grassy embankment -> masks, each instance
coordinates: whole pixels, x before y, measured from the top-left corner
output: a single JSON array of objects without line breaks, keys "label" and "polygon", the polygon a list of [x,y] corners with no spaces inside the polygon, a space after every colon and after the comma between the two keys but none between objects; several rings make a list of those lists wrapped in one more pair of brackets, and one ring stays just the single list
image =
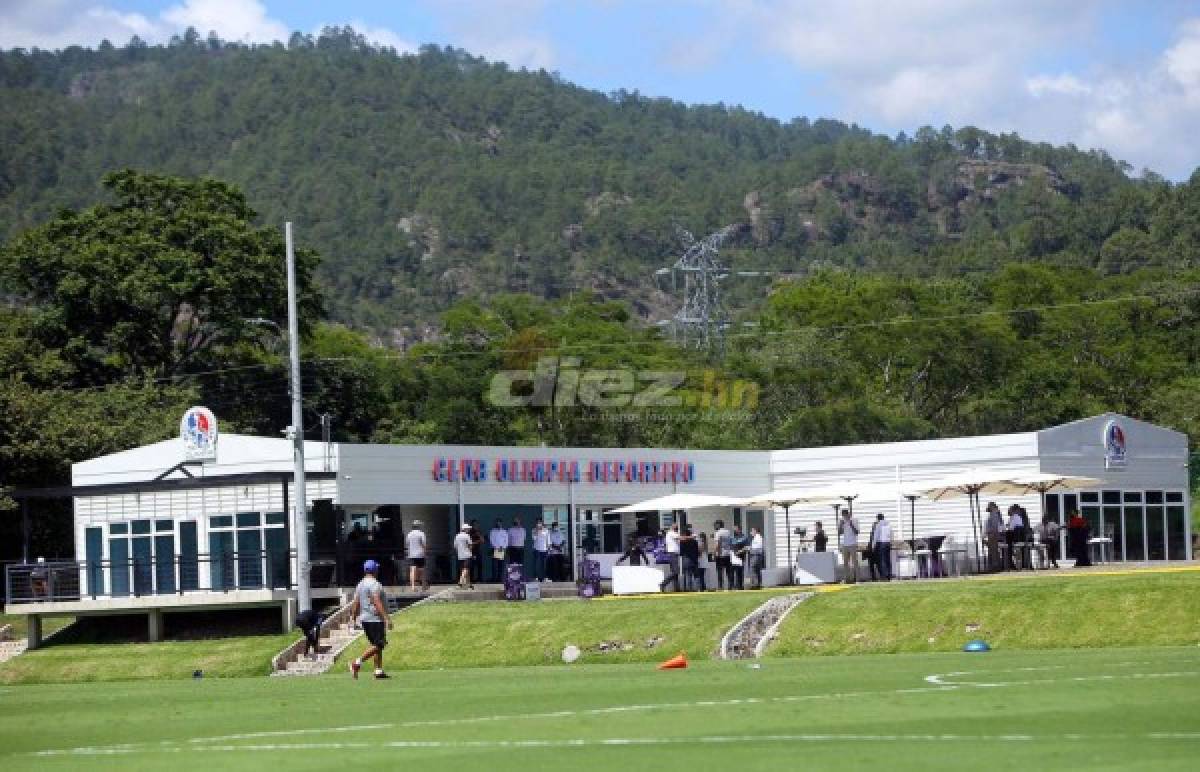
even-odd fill
[{"label": "grassy embankment", "polygon": [[[398,669],[559,663],[562,647],[571,642],[584,650],[581,662],[656,662],[684,649],[695,658],[709,658],[725,630],[767,598],[770,591],[639,598],[607,598],[590,602],[564,600],[522,604],[501,602],[458,604],[430,604],[395,615],[396,627],[388,636],[394,645],[388,652],[389,666]],[[266,675],[271,657],[297,637],[289,634],[153,643],[62,643],[26,653],[0,666],[0,683],[47,683],[187,678],[198,668],[210,677]],[[616,642],[613,651],[599,652],[599,644]],[[362,650],[365,644],[350,648],[351,654]]]},{"label": "grassy embankment", "polygon": [[1143,573],[1124,575],[1087,574],[1012,578],[981,578],[964,581],[925,583],[902,582],[860,586],[852,592],[816,596],[793,612],[780,628],[779,636],[768,652],[769,656],[792,657],[813,655],[945,651],[960,649],[968,639],[986,639],[994,648],[1021,649],[1187,645],[1200,644],[1200,571],[1174,573]]},{"label": "grassy embankment", "polygon": [[[21,639],[27,636],[27,616],[22,614],[0,614],[0,627],[11,624],[13,639]],[[43,620],[42,629],[43,636],[48,635],[74,622],[74,617],[48,617]]]},{"label": "grassy embankment", "polygon": [[[1056,648],[1195,645],[1200,641],[1200,571],[1181,573],[1146,573],[1126,576],[1078,575],[863,585],[844,592],[822,593],[801,606],[789,617],[768,653],[774,657],[871,653],[953,651],[971,638],[983,638],[999,649],[1018,650]],[[397,614],[386,663],[394,670],[558,664],[562,648],[569,642],[583,649],[582,663],[654,663],[685,649],[694,661],[711,657],[724,631],[768,597],[769,591],[530,603],[429,604]],[[211,640],[136,644],[58,644],[25,654],[0,667],[0,683],[66,682],[186,678],[197,668],[209,676],[265,675],[270,658],[295,635],[263,635]],[[348,650],[355,655],[364,647],[359,643]],[[344,675],[342,663],[334,672]]]}]

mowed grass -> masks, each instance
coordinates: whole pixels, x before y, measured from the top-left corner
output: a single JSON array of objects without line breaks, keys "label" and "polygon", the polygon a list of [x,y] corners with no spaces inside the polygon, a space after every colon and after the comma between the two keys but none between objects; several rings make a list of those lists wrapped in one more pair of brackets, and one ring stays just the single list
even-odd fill
[{"label": "mowed grass", "polygon": [[[438,668],[560,663],[562,647],[571,642],[583,650],[581,662],[657,662],[682,650],[697,658],[710,658],[726,630],[774,593],[762,592],[673,595],[638,598],[606,598],[588,602],[571,600],[516,603],[427,604],[393,615],[396,627],[389,635],[388,661],[402,668]],[[197,668],[210,677],[267,676],[271,657],[297,638],[297,633],[158,643],[59,643],[29,652],[0,665],[0,683],[51,683],[190,678]],[[365,640],[352,645],[346,654],[355,656],[365,648]],[[600,652],[601,644],[616,644],[612,651]],[[336,667],[344,667],[345,654]]]},{"label": "mowed grass", "polygon": [[[496,602],[451,604],[427,603],[394,616],[395,627],[388,640],[398,643],[386,654],[404,667],[439,668],[558,664],[565,645],[572,644],[581,649],[580,663],[658,662],[683,650],[698,660],[712,657],[726,631],[771,596],[797,591],[793,587],[774,591],[676,594],[640,597],[611,597],[591,601],[555,600],[522,603]],[[356,655],[365,648],[365,643],[349,647],[347,654]]]},{"label": "mowed grass", "polygon": [[1171,573],[1141,573],[1126,575],[1086,574],[1020,578],[1001,577],[941,582],[897,582],[861,585],[848,592],[818,595],[795,609],[784,622],[767,654],[778,657],[889,652],[950,651],[960,649],[967,640],[982,639],[1000,649],[1025,649],[1200,644],[1200,571]]},{"label": "mowed grass", "polygon": [[26,652],[0,666],[0,684],[31,683],[71,683],[190,678],[195,670],[202,670],[207,677],[267,676],[270,671],[270,660],[280,649],[297,639],[295,634],[281,635],[245,636],[207,640],[145,643],[60,644]]},{"label": "mowed grass", "polygon": [[[7,625],[12,625],[12,635],[14,639],[24,639],[28,634],[27,616],[22,614],[0,614],[0,627]],[[48,617],[43,619],[42,634],[46,636],[74,622],[74,617]]]},{"label": "mowed grass", "polygon": [[657,671],[649,664],[398,671],[391,681],[353,680],[344,672],[306,679],[226,679],[0,687],[0,767],[6,770],[354,768],[486,769],[490,772],[569,769],[764,770],[886,767],[893,770],[1030,769],[1194,769],[1200,748],[1200,649],[1193,647],[1020,652],[898,654],[765,661],[757,670],[745,662],[702,661],[686,670]]}]

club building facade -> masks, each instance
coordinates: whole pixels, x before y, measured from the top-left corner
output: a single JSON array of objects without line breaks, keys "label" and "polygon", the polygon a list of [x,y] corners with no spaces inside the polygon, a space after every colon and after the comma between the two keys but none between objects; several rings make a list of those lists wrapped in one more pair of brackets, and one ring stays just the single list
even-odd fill
[{"label": "club building facade", "polygon": [[[1093,535],[1109,538],[1108,559],[1124,562],[1192,559],[1187,438],[1179,432],[1111,413],[1038,431],[1003,435],[772,451],[715,451],[650,448],[575,448],[367,444],[306,442],[306,496],[313,598],[334,598],[359,579],[362,560],[370,556],[382,562],[385,583],[400,585],[404,567],[403,535],[419,520],[429,543],[428,569],[435,581],[454,581],[451,541],[462,522],[476,521],[484,535],[495,525],[557,523],[567,537],[568,567],[584,552],[610,567],[630,535],[651,535],[672,522],[673,512],[612,513],[608,510],[677,491],[745,498],[776,488],[815,488],[847,480],[911,491],[970,468],[1011,471],[1013,477],[1048,472],[1101,479],[1096,489],[1049,492],[1044,504],[1038,495],[996,498],[1002,508],[1021,502],[1036,522],[1045,513],[1061,521],[1075,508],[1089,521]],[[73,464],[71,487],[59,492],[74,499],[75,561],[9,567],[6,578],[10,613],[28,613],[33,623],[44,614],[148,613],[151,638],[161,633],[163,612],[252,605],[280,607],[286,624],[294,607],[295,543],[290,514],[295,495],[291,441],[226,433],[215,440],[215,457],[204,463],[186,463],[183,439],[173,439]],[[810,548],[814,521],[822,521],[833,542],[835,502],[779,509],[747,507],[689,511],[685,516],[692,528],[712,534],[714,520],[762,530],[769,566],[788,566],[789,554]],[[849,501],[866,534],[877,512],[892,520],[896,540],[948,535],[960,545],[973,546],[975,530],[965,498],[938,501],[898,499]]]}]

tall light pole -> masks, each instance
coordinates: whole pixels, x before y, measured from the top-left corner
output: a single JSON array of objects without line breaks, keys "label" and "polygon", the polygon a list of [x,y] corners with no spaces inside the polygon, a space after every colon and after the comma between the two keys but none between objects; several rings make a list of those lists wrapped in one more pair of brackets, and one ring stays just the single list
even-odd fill
[{"label": "tall light pole", "polygon": [[293,446],[294,465],[293,528],[296,538],[297,574],[297,597],[298,611],[311,610],[311,596],[305,473],[303,410],[300,369],[296,274],[292,229],[292,222],[285,222],[285,237],[288,308],[288,337],[290,368],[292,422],[288,430]]}]

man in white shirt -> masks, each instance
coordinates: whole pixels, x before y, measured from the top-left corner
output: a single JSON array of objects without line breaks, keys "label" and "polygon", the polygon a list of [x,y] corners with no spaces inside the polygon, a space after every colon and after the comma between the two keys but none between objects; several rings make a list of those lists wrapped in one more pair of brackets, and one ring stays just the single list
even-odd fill
[{"label": "man in white shirt", "polygon": [[548,558],[550,564],[549,571],[551,581],[566,581],[567,573],[564,568],[565,558],[565,534],[560,530],[558,522],[554,521],[551,525],[548,536],[549,551]]},{"label": "man in white shirt", "polygon": [[511,525],[508,529],[508,562],[520,564],[523,566],[526,540],[526,530],[519,517],[514,517]]},{"label": "man in white shirt", "polygon": [[680,537],[678,520],[666,532],[664,538],[666,551],[668,558],[668,574],[660,584],[660,591],[665,589],[668,584],[673,584],[676,592],[680,591]]},{"label": "man in white shirt", "polygon": [[892,530],[883,513],[879,513],[872,534],[872,541],[874,549],[875,564],[883,581],[890,581],[892,577],[891,544],[892,538]]},{"label": "man in white shirt", "polygon": [[843,562],[843,583],[856,583],[860,564],[858,544],[859,527],[857,522],[851,515],[849,509],[843,507],[838,524],[839,546]]},{"label": "man in white shirt", "polygon": [[761,532],[756,527],[751,526],[750,531],[751,537],[750,542],[749,553],[751,564],[751,569],[755,584],[755,588],[762,589],[762,572],[765,563],[764,542]]},{"label": "man in white shirt", "polygon": [[498,517],[489,533],[488,542],[491,550],[492,582],[504,582],[504,564],[509,544],[508,537],[508,532],[503,526],[501,521]]},{"label": "man in white shirt", "polygon": [[546,578],[547,557],[549,544],[549,533],[540,517],[535,523],[532,533],[532,544],[534,560],[533,574],[539,582],[544,582]]},{"label": "man in white shirt", "polygon": [[406,550],[410,566],[410,592],[415,594],[418,590],[418,586],[424,591],[428,590],[429,586],[425,578],[426,548],[426,539],[422,529],[422,522],[414,520],[412,524],[412,528],[406,537]]},{"label": "man in white shirt", "polygon": [[460,567],[459,584],[460,588],[473,589],[473,585],[471,581],[473,556],[473,547],[471,537],[471,525],[464,522],[459,533],[455,536],[453,544]]},{"label": "man in white shirt", "polygon": [[731,531],[726,528],[722,519],[714,522],[715,531],[713,536],[714,552],[713,551],[719,590],[734,589],[734,581],[733,568],[731,563],[732,551],[732,541],[733,537]]}]

